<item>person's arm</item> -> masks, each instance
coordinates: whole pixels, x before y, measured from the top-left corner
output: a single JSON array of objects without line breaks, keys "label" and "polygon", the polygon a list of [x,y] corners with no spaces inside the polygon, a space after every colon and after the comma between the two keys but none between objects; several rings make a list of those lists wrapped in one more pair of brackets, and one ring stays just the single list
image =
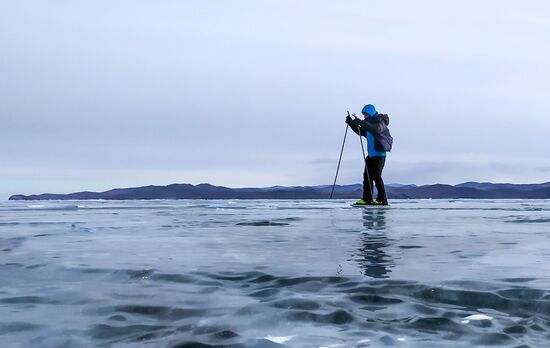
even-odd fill
[{"label": "person's arm", "polygon": [[357,121],[356,122],[360,128],[362,133],[362,135],[367,135],[365,134],[368,130],[368,132],[375,133],[376,131],[376,126],[374,125],[370,122],[366,120],[362,120],[357,118],[353,121]]},{"label": "person's arm", "polygon": [[346,122],[348,125],[356,134],[361,135],[360,130],[360,128],[357,123],[358,119],[356,118],[352,119],[349,115],[346,118]]},{"label": "person's arm", "polygon": [[365,136],[367,131],[371,131],[371,133],[374,129],[374,128],[369,122],[361,120],[357,118],[352,119],[349,115],[346,118],[346,122],[355,133],[359,135]]}]

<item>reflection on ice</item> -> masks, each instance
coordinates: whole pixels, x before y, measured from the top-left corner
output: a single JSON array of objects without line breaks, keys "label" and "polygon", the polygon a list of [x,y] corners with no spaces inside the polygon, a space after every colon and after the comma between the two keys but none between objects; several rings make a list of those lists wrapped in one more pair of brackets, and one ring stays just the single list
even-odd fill
[{"label": "reflection on ice", "polygon": [[386,251],[390,245],[391,242],[386,233],[386,209],[370,209],[364,208],[362,211],[364,229],[360,236],[362,245],[356,258],[361,267],[364,271],[364,275],[374,278],[388,278],[388,273],[390,273],[393,262],[390,256]]}]

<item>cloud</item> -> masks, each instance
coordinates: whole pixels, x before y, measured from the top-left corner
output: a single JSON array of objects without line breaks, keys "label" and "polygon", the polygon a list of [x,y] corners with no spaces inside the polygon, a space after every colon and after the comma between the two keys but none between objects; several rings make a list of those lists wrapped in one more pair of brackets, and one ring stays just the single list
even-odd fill
[{"label": "cloud", "polygon": [[438,183],[446,183],[455,184],[468,181],[482,181],[518,183],[543,182],[549,180],[546,174],[537,169],[540,164],[538,160],[520,159],[515,158],[508,160],[472,158],[470,159],[463,159],[453,160],[431,160],[403,161],[397,160],[392,163],[389,159],[386,169],[387,176],[394,182],[425,184]]},{"label": "cloud", "polygon": [[[390,114],[395,146],[384,173],[388,182],[418,183],[501,180],[523,182],[543,180],[547,165],[539,162],[550,152],[550,142],[543,141],[550,130],[548,87],[550,63],[550,24],[541,14],[550,7],[546,1],[519,3],[493,1],[423,2],[423,6],[406,1],[388,3],[295,1],[213,3],[208,1],[154,3],[124,0],[116,3],[106,1],[66,4],[7,2],[0,13],[0,50],[2,54],[0,89],[0,192],[41,189],[57,191],[137,184],[207,181],[230,186],[292,184],[323,184],[333,181],[343,134],[346,109],[356,113],[367,102]],[[361,181],[362,161],[358,139],[348,134],[339,180],[343,182]]]}]

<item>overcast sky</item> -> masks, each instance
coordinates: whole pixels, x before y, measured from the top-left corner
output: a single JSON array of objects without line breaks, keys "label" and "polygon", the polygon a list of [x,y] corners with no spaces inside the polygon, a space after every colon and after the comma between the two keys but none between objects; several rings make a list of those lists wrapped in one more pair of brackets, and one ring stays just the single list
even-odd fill
[{"label": "overcast sky", "polygon": [[[373,103],[380,112],[390,114],[390,129],[394,138],[394,151],[389,155],[384,174],[386,183],[457,183],[466,181],[533,182],[550,181],[550,1],[293,1],[214,1],[210,0],[182,1],[0,1],[0,200],[17,193],[68,192],[154,184],[207,182],[228,187],[332,184],[344,131],[346,110],[359,113],[364,104]],[[358,137],[349,136],[338,183],[360,183],[363,165]]]}]

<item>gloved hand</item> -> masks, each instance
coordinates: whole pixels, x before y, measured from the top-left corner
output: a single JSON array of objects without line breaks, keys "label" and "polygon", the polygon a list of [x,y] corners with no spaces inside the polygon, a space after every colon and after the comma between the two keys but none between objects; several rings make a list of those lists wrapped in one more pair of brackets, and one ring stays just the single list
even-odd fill
[{"label": "gloved hand", "polygon": [[345,122],[349,125],[352,123],[353,119],[348,115],[346,118],[346,121]]}]

